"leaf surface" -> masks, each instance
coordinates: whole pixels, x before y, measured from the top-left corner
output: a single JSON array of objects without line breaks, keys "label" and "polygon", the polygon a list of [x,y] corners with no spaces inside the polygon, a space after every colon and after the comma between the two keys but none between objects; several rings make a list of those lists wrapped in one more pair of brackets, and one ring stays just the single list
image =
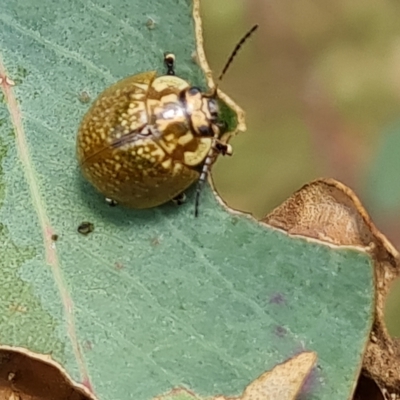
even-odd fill
[{"label": "leaf surface", "polygon": [[[189,202],[178,208],[170,204],[155,209],[139,211],[108,207],[101,196],[81,177],[75,157],[75,139],[80,120],[88,107],[87,96],[92,100],[107,86],[125,76],[148,70],[163,71],[162,56],[165,51],[175,52],[177,60],[177,74],[197,85],[205,86],[203,75],[192,59],[195,43],[192,3],[187,0],[144,1],[134,0],[96,1],[4,0],[0,17],[0,74],[4,101],[0,107],[0,145],[1,167],[0,198],[0,241],[2,248],[0,275],[0,343],[51,355],[75,381],[91,388],[99,399],[150,399],[178,387],[185,387],[202,396],[237,395],[252,381],[275,365],[304,350],[317,352],[318,363],[307,399],[346,399],[352,393],[371,325],[374,294],[371,258],[359,250],[335,248],[287,235],[261,224],[246,216],[231,214],[217,201],[209,187],[203,193],[199,218],[193,218],[193,192],[189,192]],[[76,230],[84,220],[93,223],[94,231],[85,237]],[[5,80],[6,75],[15,81],[16,87]]]}]

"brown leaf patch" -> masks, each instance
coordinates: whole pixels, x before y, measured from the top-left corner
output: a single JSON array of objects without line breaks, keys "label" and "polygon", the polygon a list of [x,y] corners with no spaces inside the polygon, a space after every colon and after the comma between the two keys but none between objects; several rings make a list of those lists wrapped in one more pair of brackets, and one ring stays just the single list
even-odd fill
[{"label": "brown leaf patch", "polygon": [[42,355],[36,354],[21,348],[15,349],[3,346],[0,349],[0,400],[95,400],[94,396],[82,385],[74,384],[65,372],[47,355]]}]

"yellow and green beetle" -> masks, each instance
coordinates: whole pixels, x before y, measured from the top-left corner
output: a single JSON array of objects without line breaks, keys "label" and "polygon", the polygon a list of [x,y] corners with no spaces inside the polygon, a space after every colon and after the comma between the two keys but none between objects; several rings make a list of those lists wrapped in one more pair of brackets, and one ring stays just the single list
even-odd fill
[{"label": "yellow and green beetle", "polygon": [[[175,57],[167,52],[163,57],[168,72],[163,76],[157,76],[155,71],[146,72],[131,76],[121,80],[102,92],[83,118],[77,136],[77,156],[83,174],[90,183],[108,199],[126,206],[139,209],[155,207],[174,199],[179,199],[182,193],[195,182],[199,182],[196,198],[195,216],[198,214],[198,200],[201,186],[206,179],[211,165],[218,154],[231,154],[231,147],[221,141],[221,124],[215,90],[210,94],[205,93],[175,75],[174,67]],[[241,40],[227,64],[227,66],[244,40]]]}]

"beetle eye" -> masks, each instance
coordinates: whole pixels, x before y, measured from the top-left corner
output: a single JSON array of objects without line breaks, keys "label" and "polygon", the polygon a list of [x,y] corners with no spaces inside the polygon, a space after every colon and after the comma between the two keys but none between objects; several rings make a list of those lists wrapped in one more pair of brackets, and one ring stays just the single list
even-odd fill
[{"label": "beetle eye", "polygon": [[192,96],[194,96],[202,92],[201,91],[198,87],[192,87],[188,89],[188,94]]},{"label": "beetle eye", "polygon": [[208,127],[210,126],[202,125],[197,128],[200,135],[203,136],[213,136],[211,129]]}]

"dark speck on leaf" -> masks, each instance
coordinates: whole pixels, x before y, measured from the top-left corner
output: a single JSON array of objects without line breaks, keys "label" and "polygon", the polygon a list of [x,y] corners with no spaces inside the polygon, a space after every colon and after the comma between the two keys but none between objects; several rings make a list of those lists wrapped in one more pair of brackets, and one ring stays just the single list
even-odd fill
[{"label": "dark speck on leaf", "polygon": [[280,293],[275,293],[270,297],[270,301],[268,301],[272,304],[276,304],[281,305],[286,303],[285,297]]},{"label": "dark speck on leaf", "polygon": [[236,225],[238,223],[239,219],[237,217],[233,217],[231,220],[232,225]]},{"label": "dark speck on leaf", "polygon": [[84,104],[89,103],[90,101],[90,97],[88,93],[89,92],[83,91],[79,94],[79,101]]},{"label": "dark speck on leaf", "polygon": [[87,235],[92,232],[93,232],[94,228],[94,224],[87,221],[85,221],[81,223],[78,228],[78,232],[83,235]]},{"label": "dark speck on leaf", "polygon": [[281,326],[277,326],[274,331],[275,335],[281,338],[285,336],[287,334],[287,330],[283,327]]},{"label": "dark speck on leaf", "polygon": [[154,20],[155,19],[149,18],[148,19],[146,23],[146,25],[149,30],[153,30],[155,28],[156,24]]},{"label": "dark speck on leaf", "polygon": [[123,264],[119,262],[115,262],[115,269],[120,270],[124,269],[123,268]]},{"label": "dark speck on leaf", "polygon": [[151,239],[151,245],[154,246],[158,246],[160,243],[160,239],[157,237],[155,237]]}]

